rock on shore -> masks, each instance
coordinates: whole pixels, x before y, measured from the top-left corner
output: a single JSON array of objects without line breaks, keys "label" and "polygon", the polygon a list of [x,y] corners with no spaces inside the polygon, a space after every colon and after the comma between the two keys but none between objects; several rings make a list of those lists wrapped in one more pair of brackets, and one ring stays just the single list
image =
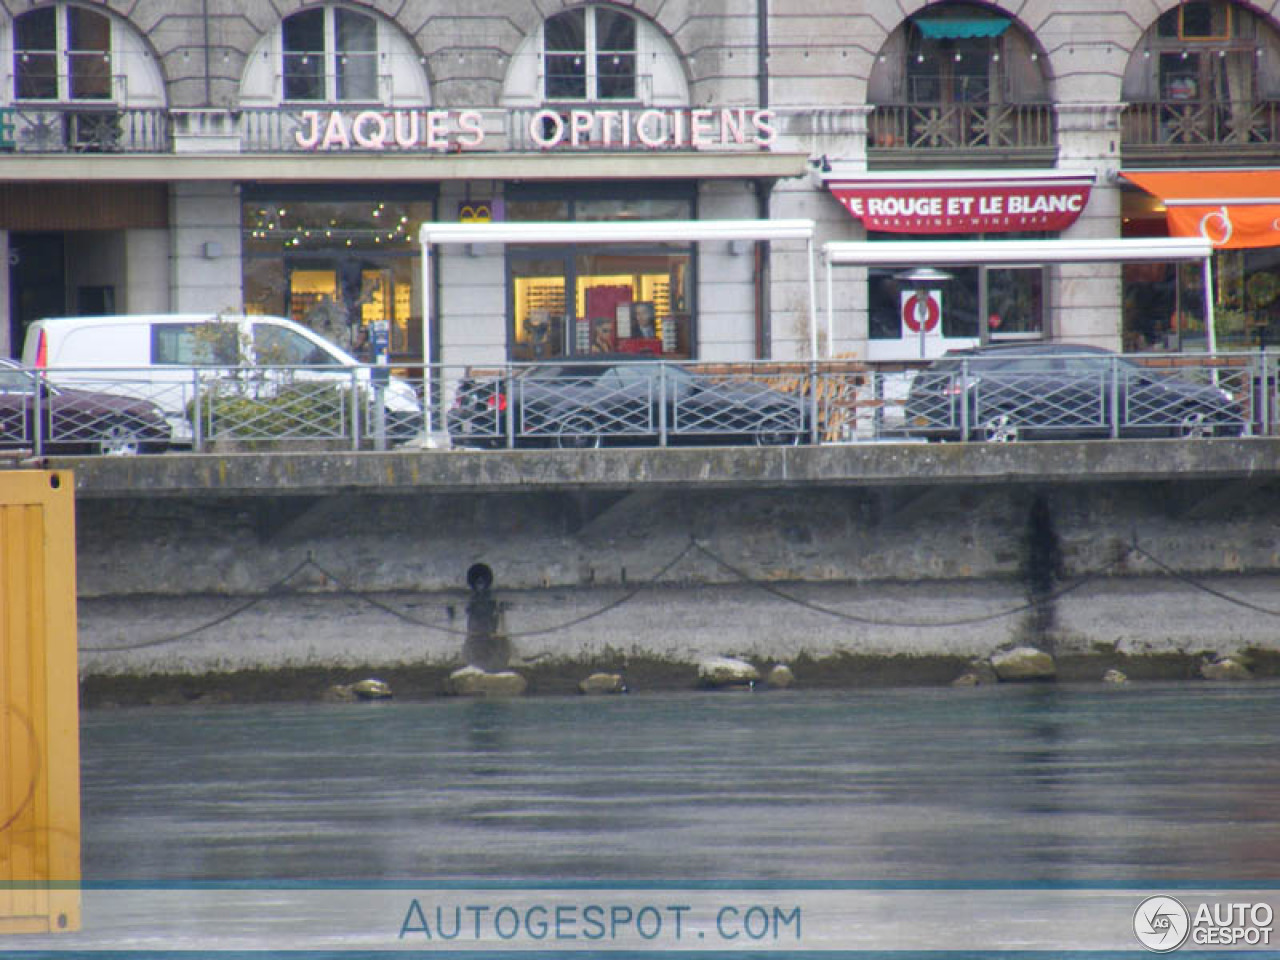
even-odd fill
[{"label": "rock on shore", "polygon": [[727,657],[710,657],[699,662],[697,675],[699,687],[718,689],[730,687],[753,687],[760,679],[760,674],[756,667],[748,662],[740,659]]},{"label": "rock on shore", "polygon": [[1010,650],[998,652],[991,657],[991,664],[998,679],[1003,682],[1013,682],[1051,680],[1056,677],[1056,663],[1049,653],[1030,646],[1019,646]]},{"label": "rock on shore", "polygon": [[449,693],[458,696],[487,696],[502,697],[519,696],[525,693],[528,684],[523,676],[513,671],[487,672],[479,667],[469,665],[454,671],[449,677],[447,687]]}]

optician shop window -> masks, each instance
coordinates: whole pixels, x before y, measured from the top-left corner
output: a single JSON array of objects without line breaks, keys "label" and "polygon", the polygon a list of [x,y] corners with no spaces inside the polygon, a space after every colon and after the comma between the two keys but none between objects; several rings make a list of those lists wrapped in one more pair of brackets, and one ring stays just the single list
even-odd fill
[{"label": "optician shop window", "polygon": [[289,317],[363,359],[371,359],[369,344],[373,323],[387,323],[392,357],[408,363],[422,359],[419,227],[433,218],[433,201],[415,187],[400,189],[393,185],[381,187],[377,195],[358,196],[345,189],[313,190],[279,187],[244,192],[242,230],[245,309],[249,313]]},{"label": "optician shop window", "polygon": [[[511,357],[518,361],[609,353],[688,359],[694,352],[693,245],[675,242],[661,244],[589,244],[549,247],[511,247],[508,252],[509,289],[511,293]],[[690,220],[693,214],[693,192],[662,190],[656,195],[602,196],[576,189],[572,195],[536,187],[507,193],[506,219],[519,221]]]}]

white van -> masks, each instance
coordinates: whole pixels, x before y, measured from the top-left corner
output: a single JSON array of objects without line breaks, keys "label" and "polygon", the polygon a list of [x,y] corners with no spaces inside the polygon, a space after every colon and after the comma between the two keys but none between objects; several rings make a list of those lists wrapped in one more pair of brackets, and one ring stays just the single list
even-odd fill
[{"label": "white van", "polygon": [[[287,376],[300,380],[352,380],[367,385],[371,382],[370,368],[311,330],[284,317],[202,314],[162,314],[48,318],[34,322],[27,330],[22,359],[25,366],[49,371],[52,381],[68,385],[92,385],[94,389],[142,397],[158,404],[174,427],[174,442],[190,443],[193,435],[188,413],[198,382],[246,376],[250,367],[296,367]],[[389,437],[400,440],[411,438],[421,426],[421,404],[411,384],[394,378],[385,392]],[[252,378],[256,390],[272,389],[269,377]]]}]

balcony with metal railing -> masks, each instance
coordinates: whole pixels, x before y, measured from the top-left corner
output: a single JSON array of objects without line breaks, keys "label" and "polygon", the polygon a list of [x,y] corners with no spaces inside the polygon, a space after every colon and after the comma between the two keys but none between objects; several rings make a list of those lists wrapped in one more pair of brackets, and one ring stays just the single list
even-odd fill
[{"label": "balcony with metal railing", "polygon": [[171,113],[164,108],[126,108],[105,104],[48,104],[33,102],[16,104],[0,109],[0,151],[11,153],[57,154],[68,153],[167,153],[172,150]]},{"label": "balcony with metal railing", "polygon": [[1011,103],[952,101],[876,105],[869,119],[868,134],[868,155],[873,164],[896,165],[914,162],[953,162],[958,159],[997,159],[1005,161],[1034,163],[1052,160],[1056,149],[1056,117],[1053,105],[1046,103]]},{"label": "balcony with metal railing", "polygon": [[1200,164],[1254,164],[1264,157],[1273,162],[1280,144],[1280,100],[1221,101],[1203,100],[1170,100],[1130,103],[1124,109],[1121,122],[1123,154],[1126,162],[1172,162],[1192,159]]}]

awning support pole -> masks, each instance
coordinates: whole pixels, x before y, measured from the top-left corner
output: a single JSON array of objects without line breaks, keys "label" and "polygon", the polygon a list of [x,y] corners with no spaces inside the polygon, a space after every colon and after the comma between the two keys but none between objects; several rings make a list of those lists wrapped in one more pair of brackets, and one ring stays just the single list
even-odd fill
[{"label": "awning support pole", "polygon": [[824,266],[826,293],[826,303],[828,336],[831,337],[831,332],[833,329],[833,305],[834,301],[833,286],[833,270],[829,258],[824,254]]},{"label": "awning support pole", "polygon": [[1212,254],[1208,254],[1203,261],[1203,279],[1205,302],[1205,317],[1208,347],[1210,354],[1217,354],[1216,329],[1213,289]]},{"label": "awning support pole", "polygon": [[[808,318],[809,322],[811,347],[811,356],[816,362],[818,358],[818,343],[816,301],[816,277],[815,258],[813,241],[811,237],[806,240],[806,247],[808,262],[809,314]],[[830,329],[828,329],[828,338],[827,351],[829,357],[831,353]]]},{"label": "awning support pole", "polygon": [[423,337],[423,388],[424,426],[427,443],[430,443],[434,431],[433,416],[433,399],[431,359],[432,351],[432,326],[431,322],[433,301],[432,294],[432,247],[430,243],[422,245],[422,269],[423,303],[422,331]]}]

